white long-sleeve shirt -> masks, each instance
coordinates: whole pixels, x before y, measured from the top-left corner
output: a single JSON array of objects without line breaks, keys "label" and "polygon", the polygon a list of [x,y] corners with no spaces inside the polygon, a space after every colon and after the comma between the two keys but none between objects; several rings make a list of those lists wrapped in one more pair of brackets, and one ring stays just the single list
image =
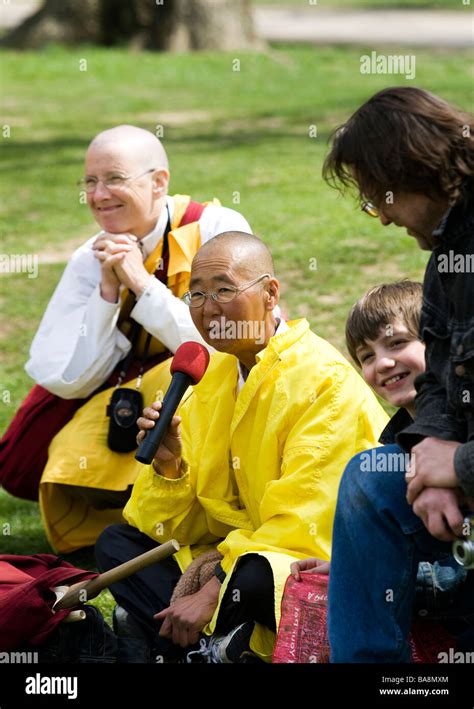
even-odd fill
[{"label": "white long-sleeve shirt", "polygon": [[[74,252],[48,305],[30,349],[30,358],[25,367],[28,374],[39,384],[51,392],[65,399],[86,397],[105,382],[116,366],[130,350],[131,343],[117,327],[121,301],[110,303],[103,299],[100,292],[101,272],[100,262],[95,257],[92,248],[98,233]],[[203,342],[192,321],[188,307],[156,278],[152,278],[131,312],[131,317],[174,353],[182,342],[190,340]],[[231,230],[251,232],[249,225],[241,214],[231,209],[208,204],[199,220],[201,244],[222,232]],[[141,240],[144,260],[149,256],[163,237],[167,222],[167,210],[163,210],[153,231]],[[173,219],[173,198],[168,196],[167,202],[171,220]]]}]

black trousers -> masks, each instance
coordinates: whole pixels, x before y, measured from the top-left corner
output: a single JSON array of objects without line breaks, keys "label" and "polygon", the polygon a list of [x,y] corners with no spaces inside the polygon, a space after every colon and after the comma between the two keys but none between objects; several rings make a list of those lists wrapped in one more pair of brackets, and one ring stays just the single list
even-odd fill
[{"label": "black trousers", "polygon": [[[154,652],[168,658],[179,656],[183,652],[169,640],[158,636],[161,624],[153,619],[153,615],[168,607],[175,586],[181,575],[179,567],[173,557],[168,557],[111,586],[111,591],[118,604],[127,610],[144,631]],[[216,626],[216,635],[224,635],[243,622],[255,621],[276,632],[276,625],[274,611],[274,590],[273,573],[267,559],[255,554],[248,554],[240,558],[227,588],[221,606]],[[132,526],[125,524],[118,524],[107,527],[97,541],[95,550],[98,569],[102,572],[106,571],[157,546],[156,542]]]}]

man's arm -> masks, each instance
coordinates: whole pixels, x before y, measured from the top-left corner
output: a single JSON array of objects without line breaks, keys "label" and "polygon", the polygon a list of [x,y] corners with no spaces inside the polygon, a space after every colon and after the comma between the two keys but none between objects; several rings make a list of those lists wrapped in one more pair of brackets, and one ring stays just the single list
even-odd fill
[{"label": "man's arm", "polygon": [[178,599],[169,607],[154,616],[155,620],[163,622],[159,635],[170,639],[174,643],[184,648],[197,643],[202,630],[211,619],[217,606],[220,592],[221,583],[214,576],[197,592]]},{"label": "man's arm", "polygon": [[449,408],[446,389],[438,381],[434,375],[429,369],[428,358],[427,360],[427,370],[416,378],[415,385],[417,392],[415,401],[416,413],[414,422],[397,435],[396,440],[405,450],[410,451],[412,447],[428,436],[442,440],[457,440],[460,435],[459,425],[453,411]]},{"label": "man's arm", "polygon": [[[212,523],[213,533],[209,529],[208,513],[201,503],[197,491],[199,487],[197,466],[193,458],[194,452],[191,431],[185,429],[187,421],[185,417],[182,436],[185,442],[184,446],[186,462],[182,458],[181,430],[180,426],[181,416],[174,416],[171,427],[167,432],[156,454],[151,466],[141,466],[130,498],[123,513],[126,520],[141,531],[159,542],[173,537],[182,545],[205,544],[212,543],[229,532],[229,526],[214,520]],[[143,415],[137,421],[140,431],[137,442],[143,439],[144,431],[151,429],[159,416],[162,404],[159,400],[143,410]],[[192,396],[178,409],[183,416],[188,404],[192,402]],[[225,494],[220,497],[220,502],[226,503]]]},{"label": "man's arm", "polygon": [[397,435],[397,442],[406,450],[410,452],[412,447],[425,438],[437,438],[441,440],[462,441],[462,431],[455,412],[448,402],[448,397],[442,372],[443,365],[449,360],[451,336],[448,328],[448,324],[452,316],[447,298],[443,296],[444,288],[441,282],[435,253],[433,253],[428,262],[423,285],[423,302],[420,325],[420,335],[426,346],[425,354],[426,366],[425,372],[418,376],[414,384],[417,392],[415,403],[416,413],[414,422]]},{"label": "man's arm", "polygon": [[474,441],[470,441],[460,445],[455,452],[454,463],[456,474],[460,486],[466,495],[471,498],[474,498]]}]

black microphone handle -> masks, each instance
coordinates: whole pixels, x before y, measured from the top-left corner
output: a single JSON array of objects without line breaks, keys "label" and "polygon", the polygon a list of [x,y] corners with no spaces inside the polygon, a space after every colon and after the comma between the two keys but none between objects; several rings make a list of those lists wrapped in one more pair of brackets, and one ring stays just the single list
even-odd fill
[{"label": "black microphone handle", "polygon": [[168,429],[172,419],[185,392],[192,382],[192,378],[187,374],[180,372],[175,372],[172,377],[172,380],[163,400],[159,418],[155,423],[154,428],[149,430],[140,445],[134,458],[144,464],[150,464],[152,461]]}]

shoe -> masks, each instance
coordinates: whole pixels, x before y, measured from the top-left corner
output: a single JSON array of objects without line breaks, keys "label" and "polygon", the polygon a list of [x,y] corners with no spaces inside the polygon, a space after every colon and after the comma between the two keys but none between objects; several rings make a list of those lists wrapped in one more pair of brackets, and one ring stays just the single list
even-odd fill
[{"label": "shoe", "polygon": [[112,620],[113,622],[113,629],[118,639],[118,663],[148,663],[153,662],[152,652],[149,638],[137,621],[120,605],[116,605],[113,610]]},{"label": "shoe", "polygon": [[238,626],[225,636],[212,636],[208,638],[201,638],[200,643],[200,649],[188,653],[186,657],[186,663],[209,663],[213,664],[232,663],[239,663],[244,655],[253,655],[250,650],[250,638],[254,629],[254,622],[247,622]]}]

